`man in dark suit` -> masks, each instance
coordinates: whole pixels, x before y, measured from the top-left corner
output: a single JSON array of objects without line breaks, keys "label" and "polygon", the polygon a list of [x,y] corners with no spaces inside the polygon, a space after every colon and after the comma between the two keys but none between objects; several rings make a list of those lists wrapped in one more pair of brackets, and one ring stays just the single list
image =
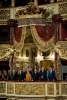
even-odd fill
[{"label": "man in dark suit", "polygon": [[23,68],[22,73],[22,80],[25,81],[25,79],[27,71],[26,72],[25,68]]},{"label": "man in dark suit", "polygon": [[55,79],[55,72],[52,68],[51,66],[49,69],[48,80],[54,81]]},{"label": "man in dark suit", "polygon": [[39,74],[39,78],[42,82],[43,81],[47,79],[46,73],[46,69],[45,71],[43,66],[42,69]]},{"label": "man in dark suit", "polygon": [[16,80],[17,78],[17,74],[15,70],[13,68],[11,75],[11,80]]},{"label": "man in dark suit", "polygon": [[32,75],[32,79],[33,81],[37,81],[39,79],[39,75],[36,68],[35,67],[33,74]]},{"label": "man in dark suit", "polygon": [[18,72],[17,76],[19,81],[23,81],[23,74],[21,68]]}]

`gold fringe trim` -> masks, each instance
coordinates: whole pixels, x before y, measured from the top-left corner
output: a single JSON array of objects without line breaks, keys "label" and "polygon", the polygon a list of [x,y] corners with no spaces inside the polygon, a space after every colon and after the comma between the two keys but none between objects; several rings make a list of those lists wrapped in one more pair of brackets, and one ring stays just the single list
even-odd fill
[{"label": "gold fringe trim", "polygon": [[22,37],[19,43],[15,40],[15,37],[14,40],[14,47],[17,52],[20,52],[22,49],[24,45],[25,34],[26,32],[26,27],[23,27],[22,36]]},{"label": "gold fringe trim", "polygon": [[42,51],[48,51],[46,50],[52,49],[52,45],[50,44],[54,43],[54,36],[48,41],[46,42],[44,41],[38,36],[35,26],[30,26],[31,31],[35,44],[40,48],[44,50]]}]

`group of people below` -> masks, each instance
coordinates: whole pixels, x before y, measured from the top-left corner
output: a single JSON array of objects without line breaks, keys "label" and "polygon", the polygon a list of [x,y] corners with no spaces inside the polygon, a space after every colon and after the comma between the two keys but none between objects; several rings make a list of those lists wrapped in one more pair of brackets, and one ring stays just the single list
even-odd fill
[{"label": "group of people below", "polygon": [[35,65],[33,69],[29,67],[25,68],[27,69],[23,68],[22,70],[20,69],[17,70],[13,69],[11,71],[11,69],[7,71],[5,70],[1,71],[0,69],[0,80],[11,80],[16,81],[14,80],[23,81],[48,81],[46,80],[51,81],[57,80],[56,79],[55,72],[52,66],[48,67],[46,71],[44,68],[45,67],[40,67],[42,68],[38,70],[36,66]]}]

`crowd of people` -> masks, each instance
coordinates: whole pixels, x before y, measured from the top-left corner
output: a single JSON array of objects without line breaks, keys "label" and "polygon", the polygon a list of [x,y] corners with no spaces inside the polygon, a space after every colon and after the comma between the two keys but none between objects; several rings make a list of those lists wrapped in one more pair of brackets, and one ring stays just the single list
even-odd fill
[{"label": "crowd of people", "polygon": [[0,69],[0,80],[11,80],[16,81],[14,80],[23,81],[48,81],[46,80],[51,81],[57,80],[55,74],[54,68],[51,66],[47,68],[47,70],[44,69],[44,67],[39,68],[39,70],[35,65],[33,68],[29,67],[21,69],[20,68],[16,70],[14,69],[11,70],[11,69],[7,71],[5,70],[1,71]]}]

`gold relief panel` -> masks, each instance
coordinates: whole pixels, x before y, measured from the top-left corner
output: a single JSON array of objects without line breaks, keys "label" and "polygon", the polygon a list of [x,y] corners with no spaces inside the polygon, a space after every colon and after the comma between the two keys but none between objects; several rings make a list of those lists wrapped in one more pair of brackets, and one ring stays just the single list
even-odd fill
[{"label": "gold relief panel", "polygon": [[61,94],[63,95],[67,95],[67,84],[61,84]]},{"label": "gold relief panel", "polygon": [[67,19],[67,14],[63,16],[62,15],[62,19]]},{"label": "gold relief panel", "polygon": [[62,14],[66,14],[67,12],[67,3],[61,3],[63,4],[59,4],[59,13]]},{"label": "gold relief panel", "polygon": [[7,83],[7,94],[14,94],[14,83]]},{"label": "gold relief panel", "polygon": [[6,83],[0,83],[0,93],[6,93]]},{"label": "gold relief panel", "polygon": [[56,95],[59,95],[59,84],[56,84]]},{"label": "gold relief panel", "polygon": [[8,9],[0,9],[0,20],[6,20],[10,19],[10,10]]},{"label": "gold relief panel", "polygon": [[44,95],[45,93],[45,85],[43,84],[15,84],[15,94],[18,95]]},{"label": "gold relief panel", "polygon": [[54,95],[54,84],[47,84],[47,95]]}]

